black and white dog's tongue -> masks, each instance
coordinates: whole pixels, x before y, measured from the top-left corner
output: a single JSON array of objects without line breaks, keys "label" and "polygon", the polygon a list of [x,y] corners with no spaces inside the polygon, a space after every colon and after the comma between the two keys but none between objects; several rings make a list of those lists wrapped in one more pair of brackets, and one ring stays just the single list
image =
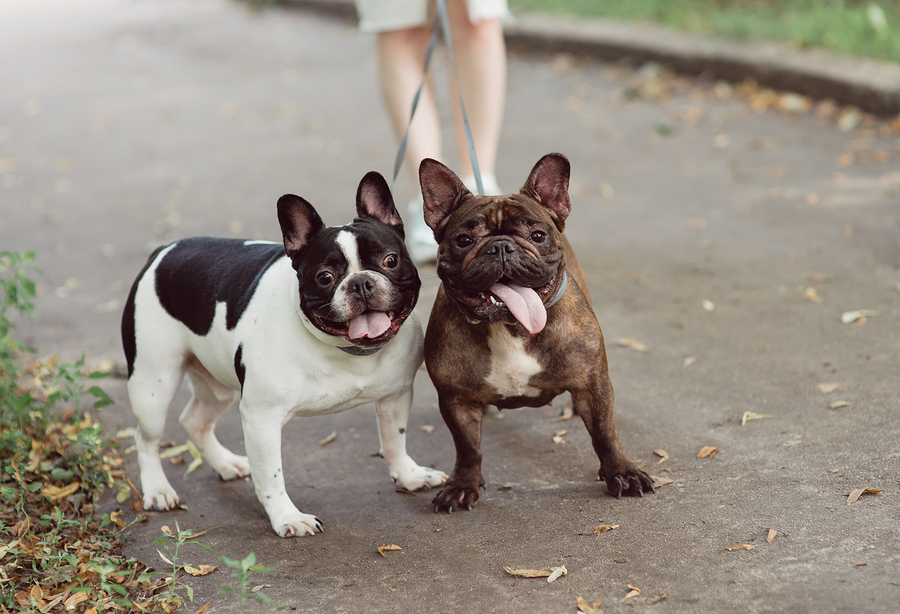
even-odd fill
[{"label": "black and white dog's tongue", "polygon": [[356,339],[366,337],[373,339],[383,334],[391,325],[391,318],[384,312],[376,312],[368,311],[352,319],[349,324],[349,335],[350,339]]},{"label": "black and white dog's tongue", "polygon": [[494,294],[505,304],[511,313],[524,327],[531,334],[536,334],[542,331],[547,321],[547,313],[542,301],[534,289],[512,284],[507,284],[497,283],[489,289]]}]

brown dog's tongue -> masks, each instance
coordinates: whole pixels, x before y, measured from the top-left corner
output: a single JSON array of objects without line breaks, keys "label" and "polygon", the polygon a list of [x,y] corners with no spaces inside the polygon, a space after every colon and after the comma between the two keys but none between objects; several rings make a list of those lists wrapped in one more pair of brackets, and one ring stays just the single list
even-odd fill
[{"label": "brown dog's tongue", "polygon": [[383,312],[364,312],[364,313],[352,319],[349,324],[349,335],[350,339],[356,339],[364,337],[375,338],[383,334],[391,326],[391,321],[388,315]]},{"label": "brown dog's tongue", "polygon": [[533,289],[513,284],[497,283],[489,289],[494,294],[504,303],[512,314],[525,328],[531,334],[536,334],[542,331],[547,322],[547,315],[546,310],[539,296]]}]

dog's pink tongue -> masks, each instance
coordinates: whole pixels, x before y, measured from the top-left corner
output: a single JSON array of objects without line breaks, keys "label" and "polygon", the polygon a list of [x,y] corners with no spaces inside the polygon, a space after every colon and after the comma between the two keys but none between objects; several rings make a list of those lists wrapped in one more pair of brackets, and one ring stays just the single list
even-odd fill
[{"label": "dog's pink tongue", "polygon": [[525,328],[531,335],[541,332],[546,324],[547,318],[546,310],[539,296],[533,289],[513,284],[505,284],[497,283],[489,289],[494,294],[504,303],[512,314]]},{"label": "dog's pink tongue", "polygon": [[349,326],[349,336],[352,340],[364,337],[375,338],[383,334],[391,326],[391,321],[387,314],[383,312],[366,312],[350,320]]}]

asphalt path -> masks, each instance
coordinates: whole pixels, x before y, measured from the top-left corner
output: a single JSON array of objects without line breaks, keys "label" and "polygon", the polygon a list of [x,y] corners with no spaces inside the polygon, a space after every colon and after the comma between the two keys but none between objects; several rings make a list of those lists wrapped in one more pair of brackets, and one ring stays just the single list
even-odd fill
[{"label": "asphalt path", "polygon": [[[323,519],[324,534],[283,540],[273,533],[248,481],[222,482],[205,466],[184,478],[184,464],[166,469],[188,510],[152,514],[135,529],[124,553],[163,567],[153,543],[163,525],[191,528],[216,553],[189,547],[183,562],[210,564],[251,553],[274,570],[253,579],[278,604],[297,612],[575,612],[577,596],[615,612],[896,612],[900,607],[900,435],[898,431],[900,356],[900,134],[887,123],[808,101],[609,64],[571,55],[511,55],[508,100],[497,178],[505,189],[515,191],[540,156],[558,150],[571,159],[573,212],[566,232],[579,254],[607,342],[619,435],[626,451],[653,475],[670,481],[650,497],[614,500],[596,480],[597,460],[581,423],[559,419],[562,406],[490,413],[484,428],[486,490],[474,511],[439,515],[431,511],[429,494],[396,493],[380,457],[373,407],[288,422],[283,435],[288,492],[303,511]],[[271,8],[259,11],[228,1],[35,0],[0,4],[0,250],[35,251],[44,278],[35,317],[18,328],[40,354],[122,366],[118,324],[127,289],[154,246],[180,237],[200,235],[279,239],[274,202],[286,192],[304,195],[331,225],[350,220],[357,182],[368,170],[390,173],[395,147],[377,89],[373,40],[347,22],[308,12]],[[419,462],[450,471],[455,453],[426,373],[421,371],[410,425],[409,452]],[[234,582],[223,569],[195,580],[195,609],[212,599],[211,612],[237,612],[237,600],[217,593]],[[117,403],[99,414],[112,435],[134,425],[120,376],[104,384]],[[239,415],[233,410],[220,421],[219,438],[233,450],[243,450]],[[509,576],[503,567],[569,571],[554,582]],[[426,318],[438,284],[433,268],[424,267],[420,314]],[[412,178],[403,175],[395,192],[401,205],[412,196]],[[172,415],[166,439],[181,444],[186,437]],[[875,314],[844,324],[842,313],[865,309]],[[127,455],[129,477],[138,480],[134,453]],[[848,503],[852,490],[881,489]],[[172,414],[187,400],[182,390]]]}]

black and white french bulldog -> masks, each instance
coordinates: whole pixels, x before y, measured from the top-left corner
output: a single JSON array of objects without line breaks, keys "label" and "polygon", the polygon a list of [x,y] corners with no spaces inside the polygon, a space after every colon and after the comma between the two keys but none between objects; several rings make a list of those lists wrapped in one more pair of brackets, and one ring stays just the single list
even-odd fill
[{"label": "black and white french bulldog", "polygon": [[[145,510],[168,510],[180,503],[163,470],[158,452],[168,408],[185,374],[194,393],[179,419],[208,464],[225,480],[250,475],[275,532],[282,537],[311,534],[322,529],[320,520],[297,509],[286,492],[282,470],[281,427],[290,417],[332,413],[375,401],[383,455],[392,478],[405,489],[414,490],[440,485],[448,477],[442,472],[417,465],[406,451],[406,431],[415,374],[423,359],[423,333],[415,309],[421,282],[404,244],[404,229],[382,175],[371,171],[359,184],[356,199],[358,217],[344,226],[326,228],[313,206],[298,196],[284,195],[276,205],[284,243],[200,237],[180,240],[155,251],[133,285],[123,311],[122,333],[128,371],[128,393],[138,424],[136,442]],[[239,398],[247,457],[230,452],[215,438],[215,422]]]}]

